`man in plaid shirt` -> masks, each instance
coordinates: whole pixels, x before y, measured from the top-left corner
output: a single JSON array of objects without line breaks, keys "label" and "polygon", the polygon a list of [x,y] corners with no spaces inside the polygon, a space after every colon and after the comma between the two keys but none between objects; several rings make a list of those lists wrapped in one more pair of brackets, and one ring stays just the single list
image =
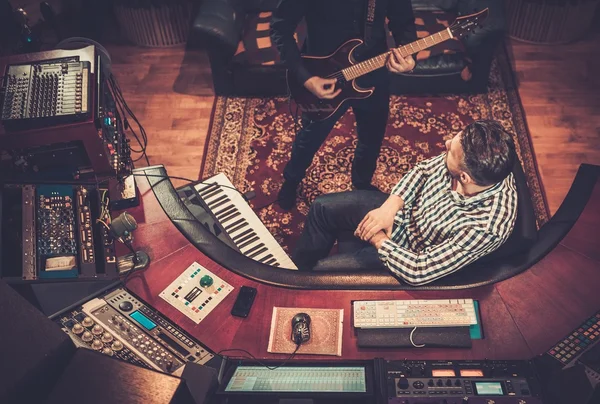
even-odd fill
[{"label": "man in plaid shirt", "polygon": [[[447,151],[441,155],[419,163],[402,178],[389,195],[372,191],[355,191],[322,195],[313,202],[293,259],[301,270],[356,270],[387,269],[412,286],[426,284],[456,271],[483,256],[495,250],[508,239],[514,226],[517,210],[517,193],[512,171],[516,156],[513,139],[498,122],[482,120],[472,123],[446,143]],[[340,253],[328,257],[331,248],[337,240]]]}]

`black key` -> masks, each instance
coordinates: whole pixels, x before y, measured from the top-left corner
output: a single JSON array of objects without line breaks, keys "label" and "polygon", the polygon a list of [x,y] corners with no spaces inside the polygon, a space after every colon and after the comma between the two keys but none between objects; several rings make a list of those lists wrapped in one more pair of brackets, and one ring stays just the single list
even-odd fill
[{"label": "black key", "polygon": [[[264,252],[268,250],[268,248],[266,247],[262,247],[260,250],[251,255],[248,255],[249,258],[253,258]],[[263,245],[262,243],[258,245]]]},{"label": "black key", "polygon": [[240,250],[245,247],[252,244],[253,243],[258,240],[260,239],[258,238],[260,237],[256,236],[254,237],[242,244],[237,247],[240,249]]},{"label": "black key", "polygon": [[251,257],[251,255],[255,250],[259,249],[259,248],[264,246],[264,243],[260,243],[254,246],[250,249],[246,251],[245,250],[245,255],[249,256],[251,258],[254,256],[252,255]]},{"label": "black key", "polygon": [[224,194],[217,199],[211,202],[210,205],[208,202],[207,204],[211,210],[214,210],[214,205],[226,199],[227,199],[227,195]]},{"label": "black key", "polygon": [[213,196],[223,192],[222,188],[220,187],[219,187],[201,196],[205,199],[209,199],[213,197]]},{"label": "black key", "polygon": [[232,223],[224,229],[231,233],[235,232],[238,229],[230,229],[234,226],[238,226],[237,225],[244,222],[245,220],[246,219],[242,218]]},{"label": "black key", "polygon": [[278,266],[280,264],[278,264],[276,259],[274,258],[273,258],[270,260],[265,262],[265,264],[274,266]]},{"label": "black key", "polygon": [[[226,198],[217,204],[218,205],[211,206],[211,209],[216,217],[220,215],[227,210],[228,210],[232,207],[236,207],[232,204],[230,199]],[[221,207],[219,206],[225,205],[222,209],[217,211],[216,208]]]},{"label": "black key", "polygon": [[274,256],[271,254],[269,254],[265,256],[260,258],[261,259],[258,259],[259,262],[263,262],[263,263],[267,260],[268,260]]},{"label": "black key", "polygon": [[221,218],[221,223],[224,223],[232,219],[233,219],[241,214],[240,212],[236,210],[231,214],[228,216],[222,219]]},{"label": "black key", "polygon": [[250,233],[241,238],[236,241],[235,240],[236,245],[240,245],[239,244],[244,242],[250,238],[256,236],[256,233],[251,229],[247,229],[250,230]]},{"label": "black key", "polygon": [[279,267],[281,265],[277,262],[272,264],[271,265],[275,267]]},{"label": "black key", "polygon": [[232,240],[236,243],[243,237],[251,233],[254,234],[255,234],[251,228],[248,228],[243,232],[234,237]]},{"label": "black key", "polygon": [[219,188],[218,184],[215,181],[214,183],[206,184],[206,186],[202,187],[199,189],[197,189],[197,192],[200,194],[204,193],[209,192],[215,188]]},{"label": "black key", "polygon": [[240,219],[233,224],[235,227],[229,230],[230,229],[226,229],[229,234],[232,234],[245,227],[249,226],[249,224],[243,219],[244,218]]},{"label": "black key", "polygon": [[236,211],[236,209],[234,205],[228,205],[227,207],[219,211],[214,213],[217,218],[220,219],[227,216],[228,215],[235,211]]}]

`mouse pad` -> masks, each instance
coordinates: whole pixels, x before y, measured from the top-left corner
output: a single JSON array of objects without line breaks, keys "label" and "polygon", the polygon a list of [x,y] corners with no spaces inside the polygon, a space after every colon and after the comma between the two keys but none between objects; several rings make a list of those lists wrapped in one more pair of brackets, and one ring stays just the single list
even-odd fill
[{"label": "mouse pad", "polygon": [[341,356],[342,352],[343,309],[323,309],[301,308],[274,307],[273,311],[269,341],[267,352],[274,353],[281,353],[290,354],[294,351],[296,347],[295,343],[291,340],[292,318],[299,313],[306,313],[311,317],[310,330],[310,340],[300,346],[296,354],[307,354],[332,355]]}]

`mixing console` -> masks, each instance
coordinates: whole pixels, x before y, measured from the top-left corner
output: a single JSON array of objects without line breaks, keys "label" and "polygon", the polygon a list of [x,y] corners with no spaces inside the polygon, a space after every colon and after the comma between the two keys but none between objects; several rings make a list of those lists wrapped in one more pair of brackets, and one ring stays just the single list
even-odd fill
[{"label": "mixing console", "polygon": [[8,67],[5,80],[5,95],[0,116],[5,125],[18,123],[22,121],[32,119],[44,119],[62,116],[74,117],[78,115],[85,115],[90,111],[89,98],[89,76],[90,64],[86,62],[81,62],[73,58],[69,59],[39,62],[31,64],[13,65]]}]

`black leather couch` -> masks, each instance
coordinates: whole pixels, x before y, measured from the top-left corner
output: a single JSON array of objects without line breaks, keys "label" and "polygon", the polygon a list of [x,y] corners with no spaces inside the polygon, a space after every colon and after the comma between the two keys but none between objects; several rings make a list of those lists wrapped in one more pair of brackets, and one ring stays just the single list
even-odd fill
[{"label": "black leather couch", "polygon": [[[268,24],[271,12],[277,4],[277,0],[204,0],[194,20],[188,43],[190,47],[203,46],[208,50],[215,92],[218,95],[257,96],[286,95],[285,68],[279,61],[277,52],[268,36]],[[494,52],[503,37],[505,29],[505,17],[503,0],[412,0],[417,24],[417,30],[433,33],[444,28],[435,21],[440,19],[452,22],[456,16],[470,14],[488,7],[491,12],[485,23],[457,44],[454,40],[446,41],[447,53],[434,54],[423,60],[419,60],[413,74],[392,75],[391,85],[393,94],[405,94],[481,93],[486,91],[490,68]],[[298,31],[298,43],[302,43],[304,32],[301,24]],[[391,35],[388,42],[393,46]]]},{"label": "black leather couch", "polygon": [[[510,278],[527,269],[540,260],[552,250],[568,232],[578,219],[588,201],[600,174],[600,166],[582,164],[568,194],[560,207],[553,217],[537,231],[532,231],[532,218],[521,214],[528,210],[527,205],[531,200],[522,199],[526,204],[520,204],[515,231],[518,237],[511,237],[505,246],[494,253],[452,274],[424,286],[411,286],[401,282],[389,273],[382,272],[359,273],[346,271],[321,273],[315,272],[303,272],[280,269],[256,262],[235,251],[219,240],[194,217],[182,202],[167,176],[166,170],[161,166],[148,167],[134,170],[136,176],[146,175],[156,197],[164,210],[174,224],[197,248],[219,264],[240,275],[259,282],[277,286],[300,289],[417,290],[447,290],[471,288],[492,284]],[[519,196],[523,198],[523,188],[519,188]]]}]

